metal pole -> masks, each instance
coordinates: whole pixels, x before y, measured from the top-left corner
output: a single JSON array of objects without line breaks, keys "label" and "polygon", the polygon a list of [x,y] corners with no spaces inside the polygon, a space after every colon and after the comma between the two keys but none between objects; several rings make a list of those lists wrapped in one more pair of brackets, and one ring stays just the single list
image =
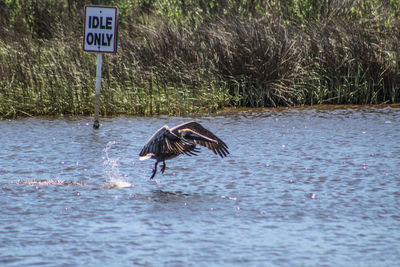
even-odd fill
[{"label": "metal pole", "polygon": [[96,85],[95,104],[95,118],[93,126],[94,129],[98,129],[100,126],[99,119],[99,115],[100,95],[101,82],[102,66],[102,53],[98,53],[97,56],[97,61],[96,80]]}]

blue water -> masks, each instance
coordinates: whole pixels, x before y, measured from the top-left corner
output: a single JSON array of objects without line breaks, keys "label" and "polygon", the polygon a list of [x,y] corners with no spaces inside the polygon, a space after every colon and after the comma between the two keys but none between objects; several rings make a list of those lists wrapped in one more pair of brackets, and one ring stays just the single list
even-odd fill
[{"label": "blue water", "polygon": [[[383,108],[365,107],[356,109],[294,109],[247,111],[197,117],[123,117],[102,119],[100,130],[92,130],[92,118],[32,118],[0,122],[0,266],[11,266],[230,266],[398,266],[400,262],[400,109],[388,107]],[[172,125],[195,119],[227,143],[231,154],[222,160],[204,147],[198,157],[183,156],[169,161],[164,175],[158,173],[154,180],[149,180],[154,160],[138,161],[138,154],[152,133],[165,124]]]}]

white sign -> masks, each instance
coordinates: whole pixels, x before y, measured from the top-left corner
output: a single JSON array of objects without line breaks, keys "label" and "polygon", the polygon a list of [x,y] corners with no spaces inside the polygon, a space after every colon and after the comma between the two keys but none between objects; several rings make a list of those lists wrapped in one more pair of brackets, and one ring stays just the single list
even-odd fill
[{"label": "white sign", "polygon": [[115,53],[117,46],[117,30],[118,26],[117,22],[118,18],[118,11],[117,7],[105,6],[93,6],[89,5],[85,7],[84,37],[83,44],[83,50],[87,52],[108,53]]}]

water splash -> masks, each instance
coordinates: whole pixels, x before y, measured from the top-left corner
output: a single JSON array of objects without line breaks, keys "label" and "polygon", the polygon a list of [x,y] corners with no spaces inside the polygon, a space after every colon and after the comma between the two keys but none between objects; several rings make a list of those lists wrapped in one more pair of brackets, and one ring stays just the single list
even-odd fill
[{"label": "water splash", "polygon": [[118,162],[119,158],[110,158],[108,154],[109,149],[118,142],[114,141],[111,141],[109,142],[108,142],[104,150],[103,149],[104,155],[103,160],[104,158],[104,160],[103,164],[105,168],[105,172],[107,176],[107,182],[106,187],[111,188],[120,188],[131,187],[132,185],[123,178],[125,177],[121,175],[119,170],[119,166]]},{"label": "water splash", "polygon": [[25,185],[45,186],[59,185],[68,186],[82,186],[86,185],[85,183],[70,181],[70,180],[50,179],[36,179],[28,180],[30,179],[23,180],[25,179],[20,179],[16,181],[15,184]]}]

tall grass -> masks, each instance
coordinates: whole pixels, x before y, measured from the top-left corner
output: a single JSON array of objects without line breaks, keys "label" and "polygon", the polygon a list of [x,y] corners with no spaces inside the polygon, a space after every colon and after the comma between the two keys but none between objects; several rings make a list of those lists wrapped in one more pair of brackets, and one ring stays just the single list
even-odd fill
[{"label": "tall grass", "polygon": [[[119,45],[117,54],[104,56],[101,101],[101,111],[102,115],[131,114],[151,115],[156,114],[183,114],[201,112],[213,112],[224,107],[268,107],[323,104],[362,104],[397,103],[400,98],[400,34],[400,5],[395,1],[316,1],[308,0],[278,1],[156,1],[97,1],[93,4],[117,4],[120,9]],[[26,8],[19,1],[0,1],[0,117],[4,118],[31,115],[55,115],[60,114],[89,115],[93,113],[96,57],[92,54],[83,52],[81,48],[81,32],[84,1],[28,0]]]},{"label": "tall grass", "polygon": [[399,63],[400,55],[397,46],[399,39],[395,34],[396,29],[373,29],[364,23],[356,24],[349,24],[345,21],[333,20],[326,23],[318,23],[316,29],[308,32],[309,41],[307,45],[309,49],[308,55],[314,76],[310,75],[312,82],[307,83],[309,94],[310,104],[318,103],[349,104],[362,104],[395,103],[399,98],[400,67]]}]

